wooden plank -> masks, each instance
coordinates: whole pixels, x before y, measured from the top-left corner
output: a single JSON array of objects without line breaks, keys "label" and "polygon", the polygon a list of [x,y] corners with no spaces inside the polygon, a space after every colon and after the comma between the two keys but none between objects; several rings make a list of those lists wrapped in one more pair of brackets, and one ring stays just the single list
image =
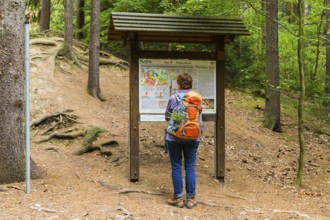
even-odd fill
[{"label": "wooden plank", "polygon": [[192,35],[196,33],[205,33],[219,35],[249,35],[251,34],[247,31],[243,30],[215,30],[211,29],[207,30],[193,29],[173,29],[159,28],[155,28],[135,27],[117,27],[116,30],[119,31],[126,31],[145,32],[151,32],[149,33],[156,32],[174,32],[191,33]]},{"label": "wooden plank", "polygon": [[186,33],[166,32],[139,32],[139,39],[140,41],[144,41],[151,42],[149,41],[163,42],[167,42],[188,43],[213,43],[214,41],[214,36],[210,34],[203,34],[195,33],[197,34]]},{"label": "wooden plank", "polygon": [[207,121],[216,121],[216,114],[202,114],[202,120],[206,122]]},{"label": "wooden plank", "polygon": [[212,21],[216,20],[217,21],[221,20],[224,21],[239,21],[243,20],[237,17],[233,17],[207,16],[191,16],[183,15],[163,14],[159,14],[145,13],[141,13],[121,12],[112,12],[111,15],[116,18],[127,18],[131,17],[133,19],[138,19],[136,18],[143,19],[143,18],[150,19],[172,19],[170,20],[177,19],[196,20],[200,21],[201,20]]},{"label": "wooden plank", "polygon": [[184,51],[186,52],[180,51],[141,51],[141,50],[137,53],[139,53],[139,58],[147,58],[152,59],[150,58],[161,59],[186,59],[205,60],[215,60],[216,56],[215,52],[190,52]]},{"label": "wooden plank", "polygon": [[220,27],[238,27],[245,28],[245,26],[243,22],[217,21],[210,22],[206,21],[190,20],[168,20],[170,19],[162,20],[157,20],[143,19],[137,18],[135,19],[118,19],[114,20],[114,22],[115,26],[123,24],[136,24],[145,25],[149,24],[155,25],[159,25],[180,26],[201,26]]},{"label": "wooden plank", "polygon": [[[133,31],[139,33],[140,40],[147,41],[172,42],[186,42],[199,43],[214,42],[213,37],[216,35],[250,35],[241,19],[237,18],[201,17],[177,15],[151,14],[113,12],[110,16],[110,21],[108,37],[109,39],[120,40],[116,33]],[[170,37],[166,34],[175,34],[179,38],[174,37]],[[159,32],[162,36],[160,37],[155,37]],[[142,35],[148,36],[150,37],[142,37]],[[114,37],[111,35],[117,35]],[[189,37],[189,39],[184,39]]]},{"label": "wooden plank", "polygon": [[185,37],[189,38],[193,37],[197,38],[201,37],[202,38],[214,38],[214,36],[213,34],[201,33],[194,33],[193,35],[190,33],[172,32],[139,32],[139,37],[152,36],[157,37],[161,36],[172,37]]},{"label": "wooden plank", "polygon": [[137,54],[138,48],[138,35],[134,32],[130,32],[129,38],[130,48],[130,63],[129,86],[129,97],[130,95],[129,104],[129,180],[134,182],[139,180],[139,83],[138,79],[139,74],[138,53]]},{"label": "wooden plank", "polygon": [[190,26],[184,25],[180,25],[176,24],[168,25],[153,24],[147,23],[149,24],[129,23],[115,23],[115,30],[119,30],[128,29],[130,30],[133,29],[146,31],[151,30],[160,30],[178,32],[182,31],[189,32],[195,32],[202,31],[207,33],[211,33],[225,31],[229,31],[234,32],[232,31],[242,32],[247,31],[246,28],[242,27],[232,26],[225,27],[219,26],[206,26],[199,25],[201,26],[195,25],[188,25]]},{"label": "wooden plank", "polygon": [[158,36],[141,36],[139,38],[141,42],[162,42],[181,43],[213,43],[214,41],[213,37],[209,38],[188,37],[176,37]]},{"label": "wooden plank", "polygon": [[216,115],[215,132],[215,176],[219,181],[224,182],[225,174],[225,82],[225,72],[224,49],[225,44],[223,36],[218,36],[215,44],[217,57],[216,60],[216,107],[217,111]]}]

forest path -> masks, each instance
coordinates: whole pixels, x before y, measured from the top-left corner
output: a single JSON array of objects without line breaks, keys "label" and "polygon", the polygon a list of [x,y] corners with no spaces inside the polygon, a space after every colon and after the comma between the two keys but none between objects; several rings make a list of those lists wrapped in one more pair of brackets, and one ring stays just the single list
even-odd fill
[{"label": "forest path", "polygon": [[52,57],[60,45],[37,45],[31,44],[31,113],[32,121],[53,113],[71,109],[78,117],[79,126],[89,127],[97,126],[107,130],[97,139],[96,144],[105,140],[116,140],[120,144],[111,148],[112,156],[102,156],[96,152],[74,157],[73,152],[81,146],[83,139],[71,141],[61,141],[55,140],[39,144],[33,142],[38,135],[32,136],[31,155],[33,160],[48,173],[44,178],[31,181],[31,193],[27,195],[24,191],[24,183],[0,185],[0,219],[143,219],[264,219],[330,219],[330,141],[328,136],[316,136],[310,132],[306,132],[307,147],[306,152],[306,166],[304,176],[304,187],[299,189],[294,186],[299,148],[296,139],[296,129],[285,125],[283,134],[271,132],[261,126],[262,112],[251,109],[247,110],[237,106],[236,102],[249,101],[232,91],[226,90],[226,170],[225,183],[220,183],[214,179],[214,122],[205,122],[205,131],[198,152],[198,158],[196,163],[197,177],[197,194],[198,206],[192,210],[185,208],[181,209],[167,205],[165,200],[172,195],[171,171],[168,156],[161,147],[163,143],[163,131],[166,126],[166,122],[140,122],[140,181],[136,183],[128,182],[128,115],[129,111],[128,86],[129,72],[113,67],[100,67],[101,90],[107,101],[101,102],[86,93],[87,78],[87,68],[80,69],[65,59],[58,59],[55,64]]}]

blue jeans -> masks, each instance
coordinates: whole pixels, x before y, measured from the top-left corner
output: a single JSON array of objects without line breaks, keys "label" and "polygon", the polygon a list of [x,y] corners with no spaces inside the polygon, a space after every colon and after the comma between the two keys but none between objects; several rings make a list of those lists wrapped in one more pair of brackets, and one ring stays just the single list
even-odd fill
[{"label": "blue jeans", "polygon": [[167,141],[167,145],[168,147],[172,170],[172,181],[174,189],[174,198],[179,198],[183,197],[183,189],[182,166],[182,154],[184,158],[184,163],[186,178],[186,192],[187,198],[191,198],[195,197],[196,193],[196,178],[195,167],[196,157],[199,141],[191,141],[181,142],[171,141]]}]

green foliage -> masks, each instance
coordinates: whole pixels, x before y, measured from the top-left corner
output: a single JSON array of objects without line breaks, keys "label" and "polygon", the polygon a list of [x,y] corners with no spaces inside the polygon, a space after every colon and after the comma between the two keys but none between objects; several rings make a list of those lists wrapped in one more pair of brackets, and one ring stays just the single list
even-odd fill
[{"label": "green foliage", "polygon": [[39,21],[40,13],[39,7],[40,8],[41,8],[41,4],[40,0],[27,0],[26,2],[27,14],[29,14],[30,18],[30,22],[37,22]]},{"label": "green foliage", "polygon": [[259,74],[263,72],[264,62],[251,48],[249,45],[251,44],[251,39],[242,37],[237,39],[231,44],[226,46],[226,73],[226,81],[231,87],[250,88],[254,88],[254,90],[263,89],[265,84],[265,74]]},{"label": "green foliage", "polygon": [[117,0],[114,4],[112,11],[125,12],[135,12],[148,13],[152,13],[161,12],[160,7],[160,0]]},{"label": "green foliage", "polygon": [[[227,86],[245,88],[252,91],[257,90],[263,90],[265,85],[265,63],[264,36],[265,18],[260,0],[243,1],[239,0],[224,1],[214,0],[101,0],[101,11],[100,18],[101,24],[100,37],[101,49],[113,52],[119,48],[121,42],[108,42],[108,34],[110,13],[114,11],[127,12],[158,13],[167,13],[184,14],[198,16],[241,16],[251,35],[247,37],[236,37],[234,42],[226,46],[226,68]],[[306,77],[306,95],[316,103],[320,104],[330,97],[325,92],[326,81],[325,64],[326,60],[325,49],[325,18],[323,13],[325,9],[324,0],[307,0],[304,22],[304,66]],[[279,1],[279,50],[281,91],[294,95],[300,90],[296,48],[297,44],[297,17],[296,2],[291,0]],[[64,27],[64,0],[52,0],[51,29],[63,31]],[[158,49],[171,48],[171,50],[188,51],[211,51],[210,47],[203,45],[195,45],[171,43],[171,45],[164,45],[156,43],[142,45],[147,48]],[[85,35],[83,42],[89,43],[90,20],[90,0],[85,0],[85,25],[82,30]],[[28,11],[37,23],[41,6],[39,0],[27,0]]]},{"label": "green foliage", "polygon": [[52,7],[50,27],[50,29],[54,30],[58,30],[63,31],[64,29],[65,18],[64,17],[64,0],[53,0],[52,3],[51,7]]},{"label": "green foliage", "polygon": [[173,123],[178,124],[182,122],[182,121],[185,117],[185,116],[184,112],[180,111],[173,110],[173,112],[169,115],[171,115],[170,118],[175,122]]}]

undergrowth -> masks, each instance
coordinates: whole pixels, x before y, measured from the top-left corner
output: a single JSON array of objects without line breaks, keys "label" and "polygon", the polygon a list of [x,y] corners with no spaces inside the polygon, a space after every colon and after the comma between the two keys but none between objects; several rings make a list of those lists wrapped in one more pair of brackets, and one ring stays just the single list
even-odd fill
[{"label": "undergrowth", "polygon": [[[330,111],[329,107],[325,107],[320,104],[316,103],[311,100],[306,99],[304,103],[304,119],[306,128],[313,131],[316,135],[320,134],[324,134],[330,136]],[[230,93],[234,94],[237,98],[229,101],[235,106],[243,108],[252,111],[263,111],[265,107],[265,99],[261,97],[255,96],[252,95],[252,92],[248,91],[231,90]],[[297,122],[298,112],[297,114],[298,102],[298,97],[291,96],[287,94],[281,93],[281,120],[283,124],[284,116],[291,118]]]}]

